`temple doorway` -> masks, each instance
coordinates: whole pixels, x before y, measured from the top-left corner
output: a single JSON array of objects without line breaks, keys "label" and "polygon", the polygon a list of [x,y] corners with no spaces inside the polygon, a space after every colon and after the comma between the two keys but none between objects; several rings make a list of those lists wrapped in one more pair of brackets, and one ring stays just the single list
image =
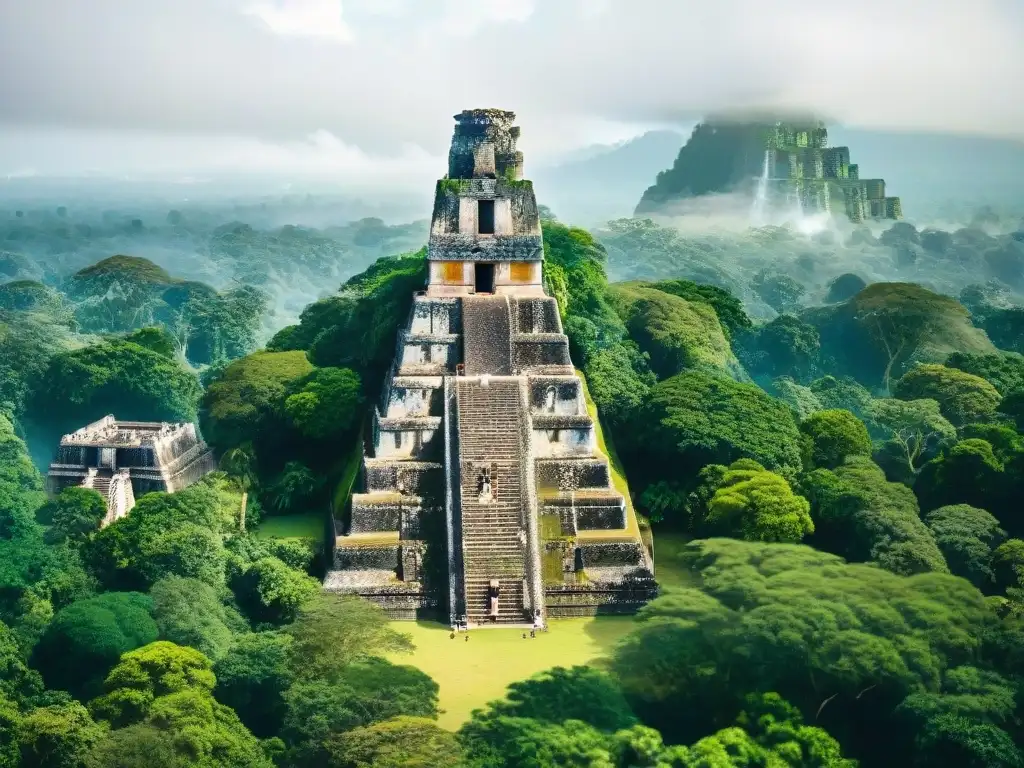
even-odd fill
[{"label": "temple doorway", "polygon": [[475,292],[479,294],[482,293],[494,293],[494,279],[495,265],[492,263],[475,263],[474,267],[475,273]]}]

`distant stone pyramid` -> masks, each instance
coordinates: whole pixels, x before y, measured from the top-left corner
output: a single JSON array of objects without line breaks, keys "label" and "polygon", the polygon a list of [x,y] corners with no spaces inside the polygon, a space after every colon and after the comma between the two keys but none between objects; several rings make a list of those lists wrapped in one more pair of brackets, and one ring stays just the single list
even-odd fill
[{"label": "distant stone pyramid", "polygon": [[767,213],[781,208],[796,209],[808,214],[828,212],[847,216],[851,221],[860,222],[866,219],[901,219],[902,214],[900,198],[887,196],[884,179],[860,179],[858,166],[851,163],[849,147],[827,147],[827,130],[823,122],[812,120],[739,121],[727,119],[714,119],[699,124],[679,154],[672,168],[660,173],[655,184],[646,190],[636,210],[636,216],[662,212],[672,201],[714,193],[750,191],[756,212]]},{"label": "distant stone pyramid", "polygon": [[367,445],[360,490],[335,522],[333,565],[325,580],[325,590],[362,595],[381,604],[396,619],[440,614],[456,626],[533,624],[549,617],[634,612],[656,593],[652,562],[628,500],[613,486],[610,466],[597,444],[595,423],[587,409],[582,382],[573,368],[556,301],[543,292],[543,238],[532,184],[522,179],[523,155],[515,149],[519,133],[512,112],[482,108],[457,114],[447,177],[437,183],[428,252],[429,284],[415,296],[407,327],[400,332],[392,370],[374,414],[372,445]]}]

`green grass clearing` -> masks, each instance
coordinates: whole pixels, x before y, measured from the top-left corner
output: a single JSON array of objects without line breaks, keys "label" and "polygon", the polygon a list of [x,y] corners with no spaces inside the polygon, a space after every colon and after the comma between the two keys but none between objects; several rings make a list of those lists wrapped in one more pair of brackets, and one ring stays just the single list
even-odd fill
[{"label": "green grass clearing", "polygon": [[259,538],[276,538],[289,539],[308,538],[315,539],[318,543],[324,540],[325,521],[323,513],[306,513],[291,515],[271,516],[264,519],[257,528],[255,534]]},{"label": "green grass clearing", "polygon": [[431,622],[393,622],[394,629],[411,635],[416,649],[412,655],[398,654],[391,657],[394,662],[414,665],[432,677],[440,685],[440,725],[453,731],[468,719],[472,710],[503,697],[509,684],[557,666],[593,665],[596,660],[605,657],[634,624],[629,616],[550,620],[550,632],[540,632],[535,639],[522,639],[523,630],[503,629],[483,629],[470,631],[468,643],[461,633],[452,640],[447,626]]}]

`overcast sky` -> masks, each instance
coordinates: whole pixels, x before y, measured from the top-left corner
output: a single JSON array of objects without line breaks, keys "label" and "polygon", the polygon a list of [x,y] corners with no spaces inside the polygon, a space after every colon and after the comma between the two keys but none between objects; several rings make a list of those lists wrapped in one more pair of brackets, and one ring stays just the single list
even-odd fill
[{"label": "overcast sky", "polygon": [[655,126],[691,123],[707,112],[742,107],[809,109],[847,125],[1024,136],[1024,0],[422,0],[0,0],[0,174],[111,172],[211,172],[241,169],[437,177],[442,172],[454,113],[466,107],[497,106],[518,112],[528,166],[587,143],[616,141]]}]

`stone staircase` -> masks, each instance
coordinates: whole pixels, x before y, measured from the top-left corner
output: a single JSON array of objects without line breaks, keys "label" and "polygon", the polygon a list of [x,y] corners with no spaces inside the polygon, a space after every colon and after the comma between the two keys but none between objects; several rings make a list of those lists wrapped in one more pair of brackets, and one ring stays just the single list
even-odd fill
[{"label": "stone staircase", "polygon": [[512,375],[512,321],[509,300],[504,296],[468,296],[463,299],[462,314],[465,374],[469,376],[485,374],[496,375]]},{"label": "stone staircase", "polygon": [[[466,614],[470,626],[500,623],[523,623],[530,620],[524,607],[524,595],[527,572],[522,471],[525,450],[522,435],[521,382],[507,379],[488,379],[485,385],[477,379],[459,379],[457,384],[463,565]],[[499,610],[496,618],[489,615],[488,582],[496,579],[499,583]],[[493,495],[492,500],[482,502],[479,487],[481,471],[489,474]]]},{"label": "stone staircase", "polygon": [[103,498],[106,503],[109,498],[109,494],[112,477],[108,474],[97,473],[92,478],[91,488],[99,493]]}]

